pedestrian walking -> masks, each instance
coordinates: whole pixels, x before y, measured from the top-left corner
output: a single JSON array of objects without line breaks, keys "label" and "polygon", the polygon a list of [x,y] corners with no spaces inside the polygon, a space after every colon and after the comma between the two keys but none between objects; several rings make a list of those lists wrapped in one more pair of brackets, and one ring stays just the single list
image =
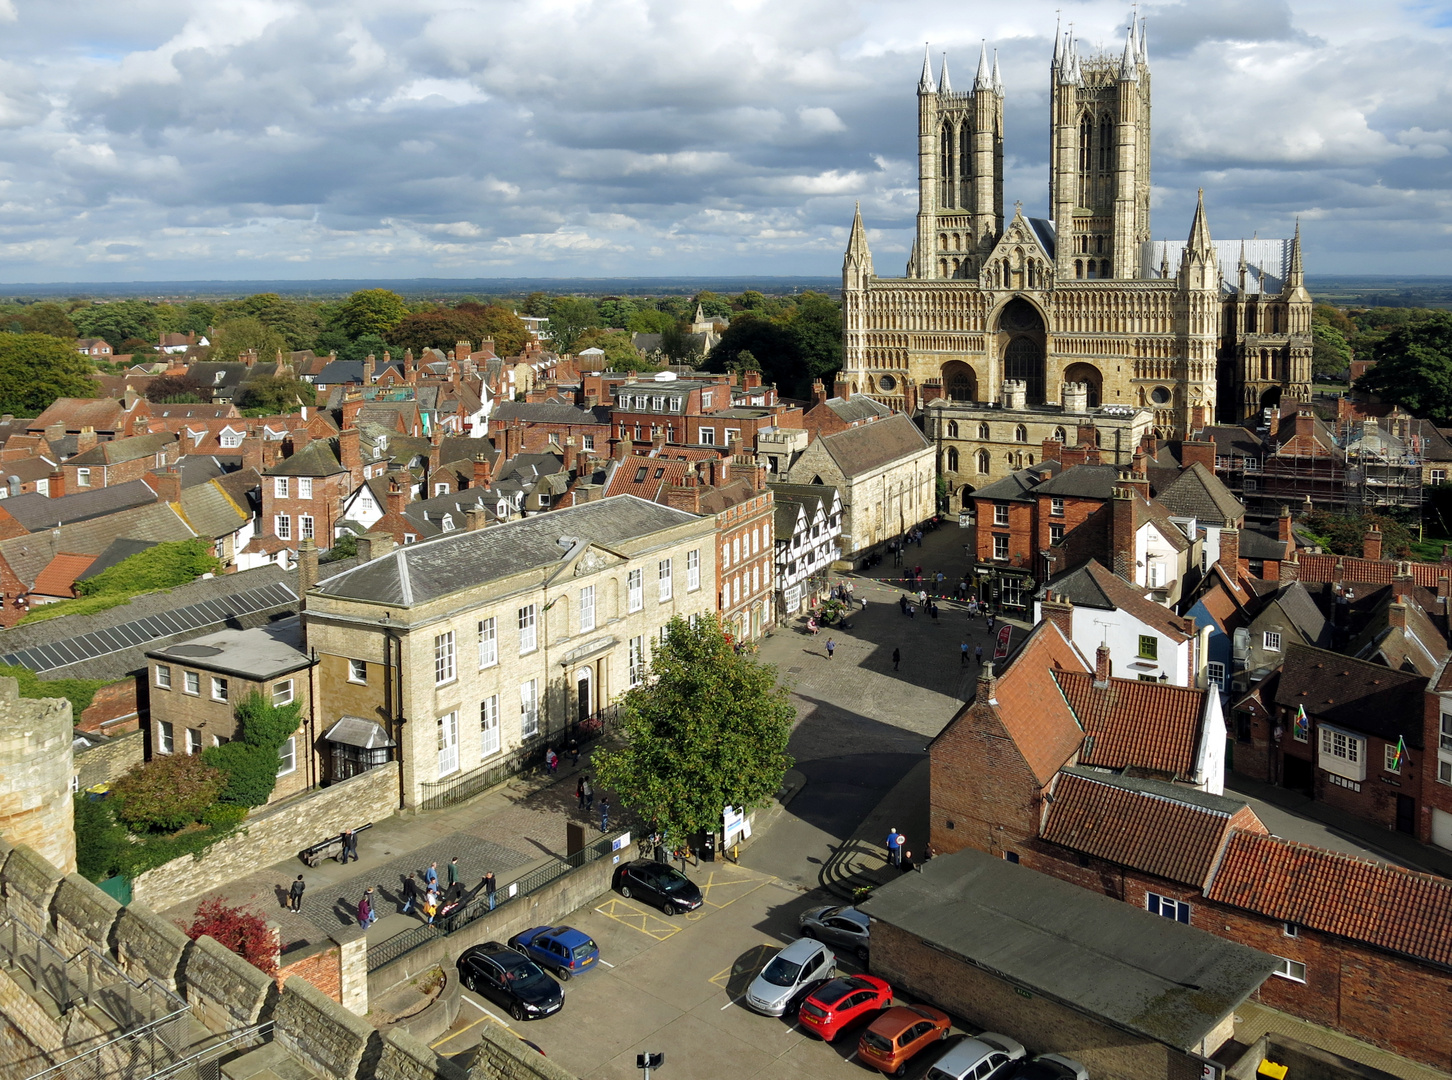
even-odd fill
[{"label": "pedestrian walking", "polygon": [[826,653],[829,660],[833,659],[833,652],[835,647],[835,643],[830,637],[825,644]]},{"label": "pedestrian walking", "polygon": [[404,881],[402,890],[403,904],[401,914],[409,914],[417,904],[419,896],[419,889],[416,872],[412,870]]},{"label": "pedestrian walking", "polygon": [[899,670],[899,666],[901,657],[899,649],[895,648],[892,655],[892,659],[895,671]]},{"label": "pedestrian walking", "polygon": [[936,573],[935,579],[938,593],[942,594],[943,584],[945,580],[945,575],[941,570]]},{"label": "pedestrian walking", "polygon": [[593,808],[594,792],[590,777],[587,773],[583,778],[583,785],[584,807],[587,813]]},{"label": "pedestrian walking", "polygon": [[357,862],[357,839],[355,831],[351,829],[345,829],[341,835],[342,843],[342,850],[339,860],[345,866],[350,858]]},{"label": "pedestrian walking", "polygon": [[585,780],[582,774],[577,781],[577,793],[578,808],[583,810],[585,806]]},{"label": "pedestrian walking", "polygon": [[552,775],[557,772],[558,764],[558,756],[553,747],[547,748],[545,758],[548,771]]},{"label": "pedestrian walking", "polygon": [[496,880],[492,871],[488,871],[484,877],[483,884],[489,910],[494,911],[496,904]]},{"label": "pedestrian walking", "polygon": [[437,863],[433,861],[424,873],[424,882],[426,889],[432,890],[437,888],[438,880]]},{"label": "pedestrian walking", "polygon": [[357,906],[357,915],[360,926],[365,930],[371,925],[375,918],[372,903],[373,888],[371,886],[366,889]]},{"label": "pedestrian walking", "polygon": [[885,842],[885,847],[887,851],[887,856],[889,861],[895,862],[894,853],[896,849],[896,841],[898,834],[898,830],[894,827],[890,827]]},{"label": "pedestrian walking", "polygon": [[427,924],[432,927],[439,906],[439,895],[436,888],[430,887],[426,892],[423,909]]},{"label": "pedestrian walking", "polygon": [[975,645],[975,660],[978,665],[981,666],[983,662],[983,648],[982,643]]},{"label": "pedestrian walking", "polygon": [[901,614],[907,615],[907,607],[908,603],[906,595],[902,595],[899,602]]},{"label": "pedestrian walking", "polygon": [[926,590],[920,587],[918,593],[918,600],[920,605],[926,605],[928,597]]},{"label": "pedestrian walking", "polygon": [[289,909],[296,913],[300,913],[301,903],[305,888],[303,875],[300,874],[291,885],[289,891]]},{"label": "pedestrian walking", "polygon": [[910,602],[907,605],[907,613],[910,619],[915,617],[916,606]]},{"label": "pedestrian walking", "polygon": [[459,874],[458,857],[454,855],[451,859],[447,867],[447,885],[452,886],[458,883],[460,879]]},{"label": "pedestrian walking", "polygon": [[568,751],[571,755],[572,759],[572,767],[578,767],[579,762],[580,752],[578,741],[572,737],[568,744]]},{"label": "pedestrian walking", "polygon": [[939,615],[939,610],[937,602],[933,601],[929,603],[928,608],[931,618],[936,621]]},{"label": "pedestrian walking", "polygon": [[987,625],[987,629],[991,632],[993,631],[995,622],[995,617],[992,613],[988,613],[986,621]]},{"label": "pedestrian walking", "polygon": [[600,804],[600,831],[603,833],[607,831],[609,826],[609,802],[607,797],[602,797]]},{"label": "pedestrian walking", "polygon": [[969,651],[969,645],[966,639],[961,644],[960,649],[961,653],[960,660],[960,667],[967,666]]}]

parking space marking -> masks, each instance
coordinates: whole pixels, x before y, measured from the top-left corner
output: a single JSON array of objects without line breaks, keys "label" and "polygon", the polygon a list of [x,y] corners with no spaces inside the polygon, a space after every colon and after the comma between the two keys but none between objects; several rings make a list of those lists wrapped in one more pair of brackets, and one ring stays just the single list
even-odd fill
[{"label": "parking space marking", "polygon": [[468,1031],[487,1020],[491,1021],[518,1038],[519,1034],[503,1019],[467,995],[461,995],[462,999],[483,1013],[484,1015],[464,1027],[450,1033],[431,1045],[435,1049],[447,1042]]},{"label": "parking space marking", "polygon": [[[700,886],[704,903],[719,910],[754,892],[776,879],[768,877],[753,882],[752,878],[740,878],[717,881],[714,870],[708,877],[707,882]],[[747,886],[751,886],[721,902],[712,899],[712,890],[725,890],[733,886]]]},{"label": "parking space marking", "polygon": [[594,909],[599,914],[633,928],[658,941],[665,941],[683,928],[678,924],[635,907],[623,900],[612,898]]}]

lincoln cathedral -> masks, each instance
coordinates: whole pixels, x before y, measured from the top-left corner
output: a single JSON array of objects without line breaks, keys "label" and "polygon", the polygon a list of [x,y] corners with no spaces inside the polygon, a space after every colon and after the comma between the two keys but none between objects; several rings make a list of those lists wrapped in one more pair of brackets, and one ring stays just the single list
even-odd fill
[{"label": "lincoln cathedral", "polygon": [[[1122,52],[1088,54],[1071,34],[1057,34],[1051,69],[1050,220],[1026,217],[1019,206],[1005,225],[1003,182],[1003,89],[997,64],[983,50],[971,90],[952,89],[946,57],[936,80],[926,56],[918,89],[919,207],[912,250],[904,278],[877,278],[859,212],[853,222],[843,270],[844,366],[840,381],[895,408],[927,412],[929,432],[941,444],[944,427],[1003,432],[954,450],[952,487],[972,486],[1033,461],[1031,449],[1004,445],[1046,437],[1099,438],[1114,428],[1119,442],[1147,432],[1178,439],[1215,422],[1238,422],[1285,398],[1306,401],[1311,391],[1311,299],[1305,289],[1299,239],[1212,240],[1202,192],[1184,242],[1152,239],[1150,217],[1150,68],[1143,24],[1130,23]],[[1124,460],[1132,445],[1105,454],[1105,460]]]}]

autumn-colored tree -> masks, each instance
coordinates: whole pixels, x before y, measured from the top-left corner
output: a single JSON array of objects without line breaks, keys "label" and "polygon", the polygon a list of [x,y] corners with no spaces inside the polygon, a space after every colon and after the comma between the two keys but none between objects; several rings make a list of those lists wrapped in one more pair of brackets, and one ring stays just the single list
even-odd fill
[{"label": "autumn-colored tree", "polygon": [[190,924],[177,923],[191,941],[206,935],[211,937],[224,947],[238,955],[268,976],[277,974],[277,944],[263,917],[238,907],[227,905],[219,896],[204,901],[197,907]]}]

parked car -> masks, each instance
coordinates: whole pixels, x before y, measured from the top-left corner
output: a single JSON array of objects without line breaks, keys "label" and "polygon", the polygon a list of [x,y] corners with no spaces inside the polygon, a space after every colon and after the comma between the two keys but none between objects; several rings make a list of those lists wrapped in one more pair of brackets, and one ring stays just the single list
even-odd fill
[{"label": "parked car", "polygon": [[516,1020],[539,1019],[559,1011],[563,1004],[563,992],[560,985],[531,960],[496,940],[466,949],[461,955],[457,964],[463,986],[504,1006]]},{"label": "parked car", "polygon": [[1001,1080],[1008,1068],[1026,1056],[1026,1049],[1016,1041],[1004,1035],[989,1032],[965,1040],[950,1048],[927,1072],[925,1080]]},{"label": "parked car", "polygon": [[892,990],[887,982],[874,976],[862,975],[833,979],[809,993],[799,1007],[798,1016],[803,1028],[816,1034],[826,1042],[830,1042],[844,1029],[859,1020],[889,1006],[892,999]]},{"label": "parked car", "polygon": [[811,909],[803,913],[798,920],[803,937],[812,937],[849,950],[865,963],[869,954],[869,918],[851,906],[825,906]]},{"label": "parked car", "polygon": [[597,965],[599,953],[596,943],[586,934],[569,926],[563,925],[555,927],[544,926],[531,928],[510,939],[509,945],[530,958],[547,970],[556,974],[562,981],[566,981],[573,975]]},{"label": "parked car", "polygon": [[1021,1062],[1010,1072],[1005,1074],[1004,1080],[1089,1080],[1088,1070],[1082,1064],[1072,1059],[1056,1054],[1042,1054],[1030,1060]]},{"label": "parked car", "polygon": [[699,888],[681,872],[662,863],[643,859],[630,862],[618,868],[614,873],[613,887],[626,899],[639,898],[660,908],[666,916],[694,910],[702,905],[702,895]]},{"label": "parked car", "polygon": [[814,983],[831,976],[835,970],[836,956],[819,942],[808,938],[800,938],[790,943],[769,962],[748,987],[744,1000],[749,1008],[769,1016],[781,1016],[792,1011],[804,996],[802,992]]},{"label": "parked car", "polygon": [[924,1005],[892,1007],[882,1014],[863,1032],[859,1041],[858,1055],[861,1060],[886,1074],[900,1077],[906,1074],[908,1063],[916,1054],[944,1037],[951,1025],[950,1018],[940,1010]]}]

